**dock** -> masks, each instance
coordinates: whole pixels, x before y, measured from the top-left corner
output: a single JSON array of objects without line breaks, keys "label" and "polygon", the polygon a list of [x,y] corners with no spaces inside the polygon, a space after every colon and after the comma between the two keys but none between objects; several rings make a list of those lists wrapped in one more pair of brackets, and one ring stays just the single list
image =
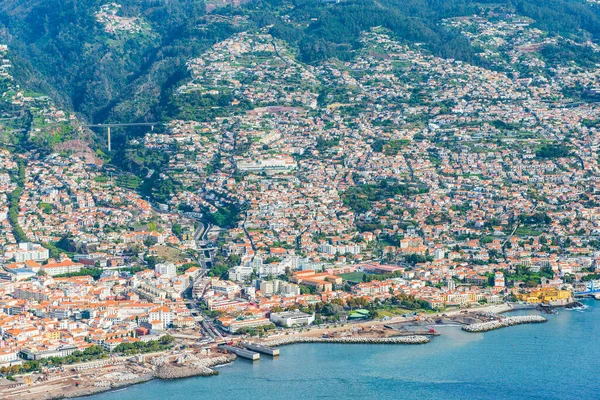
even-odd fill
[{"label": "dock", "polygon": [[246,349],[254,351],[260,353],[268,355],[273,357],[277,356],[281,353],[279,349],[250,342],[243,342],[242,344]]},{"label": "dock", "polygon": [[228,345],[222,345],[220,347],[231,352],[232,353],[236,354],[238,357],[245,358],[250,360],[255,361],[260,359],[260,354],[256,352],[241,348]]}]

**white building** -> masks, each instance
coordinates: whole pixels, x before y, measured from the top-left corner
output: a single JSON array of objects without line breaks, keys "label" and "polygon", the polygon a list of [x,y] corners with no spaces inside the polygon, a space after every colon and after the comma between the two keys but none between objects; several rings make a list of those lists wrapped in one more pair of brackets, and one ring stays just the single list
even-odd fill
[{"label": "white building", "polygon": [[14,258],[16,262],[23,262],[31,260],[38,261],[46,261],[49,257],[49,250],[45,248],[39,244],[26,242],[22,243],[19,243],[18,248],[14,254]]},{"label": "white building", "polygon": [[285,274],[285,265],[282,263],[272,263],[270,264],[262,264],[258,269],[258,275],[262,277],[274,276],[278,276],[284,274]]},{"label": "white building", "polygon": [[504,276],[502,272],[496,272],[494,276],[494,286],[497,287],[501,287],[501,288],[505,287],[505,280]]},{"label": "white building", "polygon": [[249,266],[237,266],[229,270],[228,274],[229,280],[233,281],[238,282],[244,281],[251,277],[253,270],[253,268]]},{"label": "white building", "polygon": [[262,281],[259,286],[260,289],[263,293],[263,295],[268,296],[275,294],[278,294],[287,297],[295,296],[300,295],[300,290],[299,285],[276,279],[271,281]]},{"label": "white building", "polygon": [[273,313],[270,314],[270,320],[274,323],[281,326],[288,327],[306,325],[311,325],[315,318],[314,315],[309,314],[297,311],[285,311],[287,312]]},{"label": "white building", "polygon": [[253,161],[237,160],[237,166],[240,171],[257,172],[261,171],[270,172],[284,172],[292,170],[296,168],[296,162],[291,156],[285,155],[280,155],[269,158]]},{"label": "white building", "polygon": [[232,282],[224,280],[213,279],[211,282],[211,289],[216,293],[224,294],[229,298],[231,298],[237,294],[241,292],[241,287],[238,285]]},{"label": "white building", "polygon": [[148,315],[148,322],[154,326],[158,324],[162,326],[162,330],[168,327],[172,324],[173,318],[173,314],[169,308],[165,306],[156,308],[150,311]]},{"label": "white building", "polygon": [[340,254],[351,254],[355,255],[360,254],[361,250],[360,246],[355,244],[343,245],[336,246],[329,244],[322,244],[318,246],[318,251],[331,255]]},{"label": "white building", "polygon": [[17,351],[13,349],[0,349],[0,365],[7,365],[5,364],[11,365],[16,363],[20,363],[20,362]]},{"label": "white building", "polygon": [[156,272],[161,275],[166,276],[175,276],[177,275],[176,266],[172,263],[160,263],[155,265],[155,272]]}]

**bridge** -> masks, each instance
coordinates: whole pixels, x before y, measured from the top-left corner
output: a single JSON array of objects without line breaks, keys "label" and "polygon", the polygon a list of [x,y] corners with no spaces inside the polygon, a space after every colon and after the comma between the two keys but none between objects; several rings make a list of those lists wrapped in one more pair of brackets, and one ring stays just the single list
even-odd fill
[{"label": "bridge", "polygon": [[143,123],[116,123],[96,124],[92,124],[82,125],[88,128],[107,128],[107,137],[108,151],[111,152],[111,128],[116,127],[126,127],[145,126],[149,126],[153,130],[155,126],[163,124],[160,122],[147,122]]}]

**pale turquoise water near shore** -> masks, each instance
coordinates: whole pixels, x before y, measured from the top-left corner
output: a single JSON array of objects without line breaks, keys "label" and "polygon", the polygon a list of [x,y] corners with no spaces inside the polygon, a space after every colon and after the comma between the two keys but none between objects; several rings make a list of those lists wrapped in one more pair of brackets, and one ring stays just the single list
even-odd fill
[{"label": "pale turquoise water near shore", "polygon": [[[117,391],[87,397],[88,400],[123,400],[256,399],[420,399],[600,399],[600,302],[586,301],[590,308],[582,311],[559,310],[558,315],[548,315],[548,323],[517,326],[480,334],[466,333],[454,327],[441,328],[442,335],[426,345],[375,345],[303,344],[281,347],[282,353],[276,360],[263,356],[259,362],[237,361],[230,365],[219,368],[220,375],[213,377],[197,377],[172,381],[157,380]],[[520,312],[513,315],[535,312]]]}]

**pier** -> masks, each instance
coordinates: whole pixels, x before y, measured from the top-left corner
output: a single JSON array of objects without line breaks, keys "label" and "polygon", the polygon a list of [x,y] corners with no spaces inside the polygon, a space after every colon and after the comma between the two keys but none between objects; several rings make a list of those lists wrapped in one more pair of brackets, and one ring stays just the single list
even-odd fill
[{"label": "pier", "polygon": [[242,344],[246,349],[254,351],[260,353],[268,355],[273,357],[277,356],[281,353],[279,349],[250,342],[243,342]]},{"label": "pier", "polygon": [[220,347],[230,352],[235,354],[239,357],[248,359],[254,361],[259,360],[260,358],[260,354],[256,352],[241,348],[232,346],[230,345],[221,345]]}]

